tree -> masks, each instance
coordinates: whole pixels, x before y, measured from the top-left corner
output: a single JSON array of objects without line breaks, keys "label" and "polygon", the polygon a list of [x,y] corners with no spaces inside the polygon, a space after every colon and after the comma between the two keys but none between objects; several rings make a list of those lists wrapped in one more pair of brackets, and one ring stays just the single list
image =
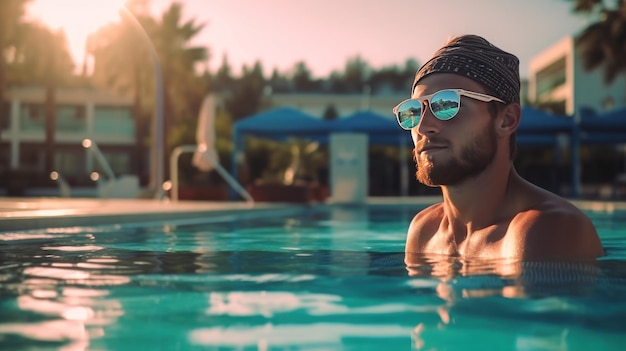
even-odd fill
[{"label": "tree", "polygon": [[406,88],[406,86],[399,87],[398,83],[399,77],[402,77],[399,68],[395,65],[391,66],[385,67],[379,70],[373,71],[369,81],[373,92],[377,93],[385,89],[395,90],[399,90],[402,88]]},{"label": "tree", "polygon": [[230,65],[228,61],[227,55],[223,54],[222,62],[216,73],[214,81],[216,89],[221,90],[228,90],[232,89],[233,85],[232,71]]},{"label": "tree", "polygon": [[329,91],[332,93],[348,93],[349,91],[349,87],[348,87],[343,75],[337,71],[333,71],[328,78],[328,83]]},{"label": "tree", "polygon": [[[23,23],[19,26],[16,42],[12,49],[13,54],[8,66],[10,70],[9,81],[15,85],[45,85],[46,81],[51,73],[55,73],[63,84],[69,84],[73,77],[73,70],[74,64],[68,50],[66,38],[63,31],[53,31],[43,24],[36,22],[31,23]],[[56,72],[49,72],[54,69]],[[57,61],[54,65],[52,61]]]},{"label": "tree", "polygon": [[346,64],[344,72],[344,78],[348,87],[351,92],[357,93],[361,93],[369,77],[370,71],[368,63],[359,56],[349,59]]},{"label": "tree", "polygon": [[73,64],[68,52],[65,34],[61,31],[55,33],[33,26],[34,36],[38,37],[40,47],[44,49],[41,57],[47,57],[45,69],[42,73],[44,82],[45,90],[45,134],[46,145],[45,150],[45,173],[55,170],[55,146],[56,142],[55,137],[56,129],[56,94],[58,85],[62,82],[64,72],[68,77],[73,68]]},{"label": "tree", "polygon": [[135,125],[135,132],[134,171],[140,176],[146,172],[142,167],[144,163],[139,161],[144,157],[145,150],[147,117],[152,109],[154,98],[154,78],[147,44],[142,36],[141,30],[152,30],[155,24],[153,19],[140,13],[132,12],[136,9],[130,6],[132,15],[137,21],[127,16],[122,16],[121,21],[104,26],[88,38],[87,49],[88,53],[93,55],[94,61],[93,73],[91,77],[92,82],[97,86],[111,89],[124,96],[132,96],[133,100],[132,114]]},{"label": "tree", "polygon": [[[206,78],[196,74],[195,69],[197,64],[207,60],[207,48],[189,46],[190,41],[202,30],[204,25],[197,25],[194,20],[182,21],[182,4],[173,2],[159,20],[149,17],[141,1],[135,1],[141,5],[129,7],[138,13],[133,13],[142,28],[138,28],[135,22],[125,16],[120,23],[114,23],[99,30],[90,40],[90,50],[95,58],[93,79],[100,84],[114,88],[121,93],[134,95],[133,113],[136,123],[136,133],[142,132],[145,118],[152,110],[154,99],[154,76],[147,44],[140,31],[145,30],[157,51],[163,74],[164,92],[164,129],[166,146],[163,155],[165,164],[169,163],[169,152],[172,146],[169,134],[173,125],[181,124],[195,126],[198,109],[207,90]],[[143,156],[143,135],[137,134],[137,158]],[[140,175],[142,169],[136,169]]]},{"label": "tree", "polygon": [[404,69],[399,78],[398,84],[399,84],[403,87],[400,89],[406,89],[407,85],[408,87],[412,86],[413,81],[416,73],[420,67],[420,64],[414,59],[410,58],[405,61]]},{"label": "tree", "polygon": [[61,30],[54,32],[42,24],[34,22],[35,23],[23,23],[18,30],[18,38],[14,47],[14,59],[10,65],[14,74],[12,81],[17,84],[37,84],[45,87],[44,113],[45,117],[45,172],[54,171],[56,118],[56,93],[58,85],[66,85],[71,79],[73,67],[73,61],[68,51],[68,47],[65,35]]},{"label": "tree", "polygon": [[626,2],[623,0],[608,1],[598,0],[571,0],[573,3],[573,8],[574,12],[597,16],[598,21],[590,25],[581,32],[576,39],[585,70],[591,70],[601,66],[604,66],[604,78],[606,83],[611,83],[620,73],[626,73],[626,28]]},{"label": "tree", "polygon": [[286,93],[291,91],[291,87],[292,85],[288,77],[281,74],[278,69],[274,69],[268,83],[270,88],[271,88],[273,93]]},{"label": "tree", "polygon": [[207,89],[203,84],[205,80],[201,79],[195,72],[196,64],[206,61],[208,57],[208,50],[203,47],[191,46],[190,42],[203,30],[205,24],[197,24],[194,19],[183,21],[182,15],[183,7],[181,3],[174,2],[162,15],[153,32],[153,39],[160,58],[163,71],[163,80],[165,89],[164,104],[164,122],[165,142],[164,163],[168,164],[170,151],[174,146],[169,134],[174,124],[190,124],[194,126],[199,108]]},{"label": "tree", "polygon": [[363,90],[369,78],[370,72],[369,65],[359,56],[348,59],[343,72],[332,71],[328,79],[328,85],[331,93],[361,93]]},{"label": "tree", "polygon": [[300,61],[296,63],[293,74],[292,79],[294,87],[297,92],[310,92],[314,91],[318,86],[312,78],[311,72],[304,61]]},{"label": "tree", "polygon": [[236,81],[234,88],[230,96],[226,101],[226,109],[232,117],[234,121],[247,117],[256,113],[261,109],[263,101],[263,93],[266,83],[263,74],[261,63],[257,61],[251,69],[244,65],[242,77]]},{"label": "tree", "polygon": [[15,48],[19,31],[25,11],[25,6],[31,0],[4,0],[0,2],[0,94],[0,135],[2,132],[2,126],[7,125],[3,122],[8,118],[7,114],[8,110],[4,108],[5,92],[9,85],[10,80],[7,76],[9,72],[9,67],[15,59]]}]

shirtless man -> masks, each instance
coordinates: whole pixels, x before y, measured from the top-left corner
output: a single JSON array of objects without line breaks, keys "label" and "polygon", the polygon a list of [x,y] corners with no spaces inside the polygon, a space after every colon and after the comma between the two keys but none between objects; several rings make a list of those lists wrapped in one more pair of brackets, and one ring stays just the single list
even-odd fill
[{"label": "shirtless man", "polygon": [[519,64],[517,57],[494,46],[480,36],[466,35],[450,40],[417,72],[412,89],[412,98],[399,104],[393,109],[402,128],[410,130],[415,146],[414,155],[417,165],[417,179],[425,185],[442,188],[443,202],[431,206],[418,213],[410,223],[406,244],[407,257],[411,254],[436,254],[466,258],[493,259],[499,258],[518,259],[523,261],[582,260],[595,259],[604,253],[594,225],[580,210],[566,200],[532,184],[518,175],[513,165],[515,150],[515,133],[521,118]]}]

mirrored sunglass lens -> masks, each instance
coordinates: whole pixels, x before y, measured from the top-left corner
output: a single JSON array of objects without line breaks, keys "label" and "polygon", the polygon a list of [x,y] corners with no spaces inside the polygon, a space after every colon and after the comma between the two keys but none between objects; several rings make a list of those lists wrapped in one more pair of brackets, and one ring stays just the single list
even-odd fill
[{"label": "mirrored sunglass lens", "polygon": [[450,90],[445,90],[440,92],[433,96],[430,102],[430,106],[433,113],[438,119],[443,120],[448,120],[454,117],[458,113],[460,104],[460,99],[459,95],[455,92]]},{"label": "mirrored sunglass lens", "polygon": [[422,105],[420,101],[412,100],[407,101],[399,106],[397,115],[398,121],[401,127],[405,129],[410,129],[416,126],[420,121]]}]

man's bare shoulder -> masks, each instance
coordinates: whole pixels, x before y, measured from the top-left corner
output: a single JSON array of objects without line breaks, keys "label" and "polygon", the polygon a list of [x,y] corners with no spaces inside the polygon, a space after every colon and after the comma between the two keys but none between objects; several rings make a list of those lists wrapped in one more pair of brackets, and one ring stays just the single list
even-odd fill
[{"label": "man's bare shoulder", "polygon": [[437,203],[426,208],[417,213],[412,220],[408,228],[406,250],[412,252],[419,252],[436,232],[443,217],[443,203]]},{"label": "man's bare shoulder", "polygon": [[412,229],[419,229],[430,224],[430,223],[434,221],[439,222],[443,215],[443,203],[437,203],[425,208],[417,213],[412,220],[410,224],[409,231]]},{"label": "man's bare shoulder", "polygon": [[596,229],[591,221],[582,211],[566,200],[555,196],[550,196],[527,209],[518,213],[511,222],[508,233],[515,233],[513,239],[518,243],[520,252],[523,259],[531,260],[558,259],[583,259],[596,258],[604,254]]}]

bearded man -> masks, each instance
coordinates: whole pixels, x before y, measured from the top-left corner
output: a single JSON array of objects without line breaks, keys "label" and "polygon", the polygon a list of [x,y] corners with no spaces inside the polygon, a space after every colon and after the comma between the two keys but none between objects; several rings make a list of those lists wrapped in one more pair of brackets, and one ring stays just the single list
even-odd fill
[{"label": "bearded man", "polygon": [[595,259],[603,254],[603,249],[595,228],[589,218],[569,201],[532,184],[518,175],[513,164],[516,148],[515,133],[521,118],[519,61],[517,57],[496,47],[485,39],[475,35],[467,35],[450,39],[416,74],[409,99],[404,101],[393,109],[401,127],[410,131],[415,145],[414,156],[417,166],[417,179],[425,185],[442,188],[443,201],[427,208],[417,214],[410,223],[406,243],[406,254],[437,254],[467,258],[508,258],[526,261],[579,260]]}]

